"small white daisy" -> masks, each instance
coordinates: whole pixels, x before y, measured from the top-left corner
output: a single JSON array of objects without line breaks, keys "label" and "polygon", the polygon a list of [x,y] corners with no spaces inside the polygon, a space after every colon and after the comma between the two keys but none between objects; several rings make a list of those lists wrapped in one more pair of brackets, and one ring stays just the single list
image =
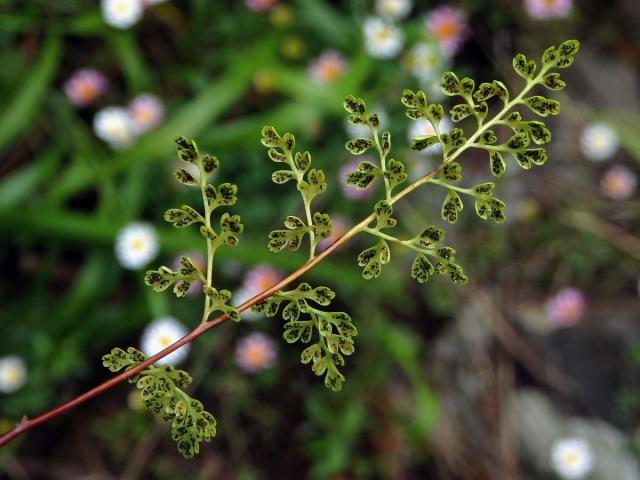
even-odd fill
[{"label": "small white daisy", "polygon": [[611,127],[605,124],[596,122],[588,125],[584,127],[580,135],[580,148],[583,154],[589,159],[595,161],[601,161],[606,160],[613,156],[619,147],[619,140],[616,131]]},{"label": "small white daisy", "polygon": [[135,270],[145,266],[157,256],[159,249],[157,237],[155,230],[150,224],[135,222],[127,225],[117,234],[115,245],[115,254],[120,264],[125,268]]},{"label": "small white daisy", "polygon": [[[423,119],[418,119],[420,120],[411,121],[408,130],[408,139],[411,144],[413,139],[413,138],[419,136],[430,136],[436,134],[433,126],[429,120]],[[437,154],[441,152],[441,144],[438,142],[430,147],[417,153],[426,154]],[[440,133],[446,133],[450,131],[452,126],[451,122],[445,116],[439,125]]]},{"label": "small white daisy", "polygon": [[125,108],[112,106],[113,107],[107,107],[97,112],[93,120],[93,126],[96,136],[108,143],[113,149],[122,149],[130,145],[135,140],[135,133],[134,124],[130,116]]},{"label": "small white daisy", "polygon": [[125,29],[130,27],[139,21],[143,14],[143,10],[144,6],[141,0],[102,0],[101,3],[102,16],[106,24],[115,28]]},{"label": "small white daisy", "polygon": [[372,56],[378,58],[392,58],[398,55],[403,46],[404,40],[402,31],[397,27],[391,23],[380,18],[372,17],[365,20],[363,29],[365,40],[365,50]]},{"label": "small white daisy", "polygon": [[129,105],[128,110],[129,115],[133,123],[133,127],[136,134],[141,134],[147,132],[161,123],[164,117],[164,106],[157,96],[149,94],[141,94],[134,98]]},{"label": "small white daisy", "polygon": [[587,442],[577,437],[565,437],[554,442],[551,448],[551,465],[556,474],[564,480],[577,480],[584,479],[591,471],[593,467],[593,458],[591,449]]},{"label": "small white daisy", "polygon": [[[147,326],[142,335],[140,344],[142,352],[149,356],[156,354],[186,335],[188,331],[185,326],[172,317],[164,317],[153,321]],[[189,345],[186,344],[168,355],[157,361],[156,364],[170,364],[174,365],[179,363],[185,359],[189,351]]]},{"label": "small white daisy", "polygon": [[0,358],[0,393],[8,394],[17,391],[26,383],[27,371],[24,361],[20,358],[14,355],[11,355]]},{"label": "small white daisy", "polygon": [[412,0],[376,0],[375,9],[379,16],[389,20],[399,20],[405,18],[411,10],[412,6]]},{"label": "small white daisy", "polygon": [[423,42],[414,45],[405,57],[405,64],[407,69],[417,78],[423,82],[429,81],[439,77],[443,69],[443,56],[438,46],[432,43]]}]

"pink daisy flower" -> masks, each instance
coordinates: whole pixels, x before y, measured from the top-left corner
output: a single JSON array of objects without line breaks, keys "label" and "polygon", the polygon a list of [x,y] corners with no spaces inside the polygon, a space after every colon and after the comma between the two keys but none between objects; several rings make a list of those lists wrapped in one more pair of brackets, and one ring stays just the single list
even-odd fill
[{"label": "pink daisy flower", "polygon": [[356,200],[362,200],[370,197],[376,189],[376,179],[368,189],[360,190],[354,186],[346,184],[346,178],[348,174],[357,170],[357,167],[360,161],[368,161],[375,164],[376,162],[372,158],[365,155],[366,156],[360,156],[360,160],[356,161],[351,161],[340,169],[338,175],[338,179],[341,190],[346,197]]},{"label": "pink daisy flower", "polygon": [[426,28],[438,43],[443,53],[449,56],[454,55],[458,50],[468,34],[468,28],[466,14],[461,10],[447,6],[436,7],[427,17],[426,22]]},{"label": "pink daisy flower", "polygon": [[242,288],[253,295],[257,294],[271,287],[284,278],[282,274],[271,266],[267,264],[259,264],[247,272],[243,284]]},{"label": "pink daisy flower", "polygon": [[573,0],[524,0],[524,8],[530,17],[536,19],[546,19],[567,17],[566,16],[571,12]]},{"label": "pink daisy flower", "polygon": [[164,107],[162,103],[156,96],[149,94],[141,94],[133,99],[128,106],[128,112],[133,122],[136,133],[141,134],[146,132],[154,128],[161,123],[164,118]]},{"label": "pink daisy flower", "polygon": [[78,107],[83,107],[93,102],[96,98],[100,96],[106,91],[107,83],[106,77],[98,71],[93,69],[79,69],[64,83],[64,90],[67,97],[72,104]]},{"label": "pink daisy flower", "polygon": [[583,293],[579,289],[573,288],[564,288],[545,302],[545,308],[548,318],[555,327],[568,327],[577,323],[585,313],[586,309],[586,301]]},{"label": "pink daisy flower", "polygon": [[613,200],[620,201],[626,200],[634,194],[638,183],[637,176],[628,168],[622,165],[614,165],[605,172],[601,180],[600,185],[602,193],[607,197]]},{"label": "pink daisy flower", "polygon": [[[189,257],[197,268],[206,276],[206,272],[207,268],[206,261],[205,257],[199,252],[185,252],[180,254],[175,257],[172,263],[171,267],[175,272],[181,268],[180,257],[183,256]],[[191,296],[199,294],[202,290],[202,281],[193,281],[186,295]]]},{"label": "pink daisy flower", "polygon": [[333,226],[331,235],[327,238],[319,242],[318,247],[318,251],[324,250],[332,244],[349,230],[350,225],[346,218],[342,216],[338,215],[330,215],[333,222]]},{"label": "pink daisy flower", "polygon": [[235,361],[238,366],[247,373],[255,373],[261,370],[274,367],[277,355],[273,341],[268,337],[261,333],[252,333],[239,341],[236,347],[235,354]]},{"label": "pink daisy flower", "polygon": [[332,50],[325,50],[321,55],[312,62],[309,68],[309,73],[312,79],[317,83],[324,85],[330,84],[336,81],[343,73],[346,67],[346,62],[344,57],[339,52]]},{"label": "pink daisy flower", "polygon": [[265,12],[269,10],[275,6],[279,2],[276,0],[245,0],[245,3],[248,8],[255,12]]}]

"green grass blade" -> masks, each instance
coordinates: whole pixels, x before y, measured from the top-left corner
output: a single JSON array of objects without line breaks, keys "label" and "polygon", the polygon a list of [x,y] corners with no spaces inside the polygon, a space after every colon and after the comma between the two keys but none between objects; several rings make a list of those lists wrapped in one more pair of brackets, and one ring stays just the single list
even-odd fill
[{"label": "green grass blade", "polygon": [[51,34],[46,38],[40,57],[21,87],[13,96],[13,100],[0,115],[0,153],[4,152],[11,141],[25,132],[40,112],[43,99],[52,82],[57,69],[62,48],[61,40],[57,35]]}]

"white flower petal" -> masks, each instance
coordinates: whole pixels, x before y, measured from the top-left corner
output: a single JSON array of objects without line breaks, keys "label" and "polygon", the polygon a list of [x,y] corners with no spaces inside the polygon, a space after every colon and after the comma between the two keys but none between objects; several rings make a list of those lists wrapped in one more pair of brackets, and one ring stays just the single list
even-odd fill
[{"label": "white flower petal", "polygon": [[155,230],[150,224],[135,222],[124,227],[117,235],[115,245],[115,253],[119,262],[124,268],[131,269],[138,269],[143,267],[156,258],[159,250],[158,242]]},{"label": "white flower petal", "polygon": [[129,28],[139,21],[143,14],[143,4],[141,0],[102,0],[101,5],[102,15],[105,23],[115,28],[124,29]]},{"label": "white flower petal", "polygon": [[108,143],[113,149],[121,149],[130,145],[135,140],[135,133],[133,121],[125,108],[112,106],[113,107],[107,107],[97,112],[93,120],[93,126],[96,136]]},{"label": "white flower petal", "polygon": [[551,465],[556,474],[565,480],[579,480],[585,478],[591,471],[593,467],[593,461],[591,449],[587,442],[577,437],[566,437],[558,440],[551,446]]},{"label": "white flower petal", "polygon": [[[154,321],[146,327],[142,335],[140,344],[142,352],[149,356],[154,355],[185,336],[188,332],[185,326],[172,317],[164,317]],[[156,364],[169,364],[174,365],[179,363],[185,359],[189,351],[189,344],[183,346],[166,356],[156,362]]]},{"label": "white flower petal", "polygon": [[397,27],[391,23],[380,18],[372,17],[364,21],[363,29],[365,40],[365,50],[372,56],[378,58],[393,58],[399,54],[404,44],[404,39],[402,31]]},{"label": "white flower petal", "polygon": [[394,21],[405,18],[411,10],[412,6],[412,0],[377,0],[375,6],[376,13],[383,18]]},{"label": "white flower petal", "polygon": [[583,154],[589,159],[595,161],[602,161],[611,158],[615,153],[619,146],[619,140],[616,131],[608,125],[601,123],[593,123],[586,126],[582,131],[580,137],[580,148]]},{"label": "white flower petal", "polygon": [[26,383],[27,373],[26,367],[24,361],[20,358],[13,355],[0,358],[0,393],[12,393],[18,390]]}]

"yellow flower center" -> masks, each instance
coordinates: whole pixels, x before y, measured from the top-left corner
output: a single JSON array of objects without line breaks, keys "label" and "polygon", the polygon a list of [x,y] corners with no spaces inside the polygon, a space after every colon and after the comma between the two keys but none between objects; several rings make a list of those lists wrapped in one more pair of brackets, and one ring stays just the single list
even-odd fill
[{"label": "yellow flower center", "polygon": [[565,464],[572,466],[578,463],[579,457],[576,451],[570,451],[566,452],[563,459]]},{"label": "yellow flower center", "polygon": [[140,251],[144,249],[145,243],[143,239],[139,237],[133,239],[130,245],[131,249],[135,251]]},{"label": "yellow flower center", "polygon": [[138,122],[142,124],[146,124],[150,123],[153,119],[154,115],[151,109],[149,108],[139,108],[135,113],[135,117]]},{"label": "yellow flower center", "polygon": [[336,79],[340,75],[341,71],[340,67],[337,63],[333,62],[329,62],[324,65],[323,69],[321,70],[321,74],[324,79],[328,81],[332,81]]},{"label": "yellow flower center", "polygon": [[458,27],[456,23],[450,20],[448,21],[444,21],[439,25],[437,27],[434,32],[435,36],[440,40],[445,40],[453,37],[458,34]]},{"label": "yellow flower center", "polygon": [[78,95],[83,102],[87,102],[91,100],[96,96],[97,90],[92,83],[88,82],[82,82],[78,87]]},{"label": "yellow flower center", "polygon": [[384,28],[382,28],[376,33],[375,40],[380,43],[384,43],[385,42],[391,37],[391,33],[388,29]]},{"label": "yellow flower center", "polygon": [[123,1],[120,2],[115,5],[115,9],[116,13],[121,14],[127,13],[128,7],[128,6],[127,2]]},{"label": "yellow flower center", "polygon": [[3,378],[6,383],[13,384],[17,383],[20,379],[21,373],[20,369],[16,366],[11,365],[5,368],[3,372]]},{"label": "yellow flower center", "polygon": [[263,365],[266,359],[266,351],[264,347],[257,345],[252,345],[247,349],[246,354],[246,358],[249,364],[255,366],[259,366]]}]

